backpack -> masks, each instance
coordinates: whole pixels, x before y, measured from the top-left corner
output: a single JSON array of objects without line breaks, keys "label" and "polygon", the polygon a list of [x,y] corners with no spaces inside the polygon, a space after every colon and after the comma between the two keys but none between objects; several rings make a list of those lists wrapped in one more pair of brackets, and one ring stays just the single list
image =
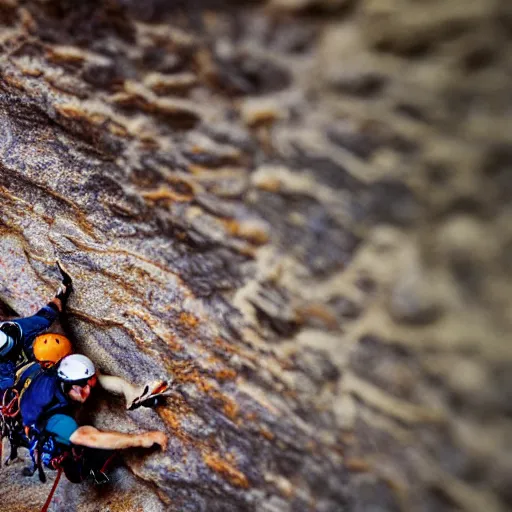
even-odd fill
[{"label": "backpack", "polygon": [[37,361],[33,361],[18,367],[17,368],[14,387],[18,392],[21,397],[30,384],[38,375],[44,371],[44,370]]},{"label": "backpack", "polygon": [[29,386],[25,388],[20,400],[20,407],[23,425],[34,428],[40,432],[44,429],[47,419],[54,414],[68,412],[71,406],[69,400],[65,395],[61,387],[56,368],[52,368],[38,373],[31,381]]}]

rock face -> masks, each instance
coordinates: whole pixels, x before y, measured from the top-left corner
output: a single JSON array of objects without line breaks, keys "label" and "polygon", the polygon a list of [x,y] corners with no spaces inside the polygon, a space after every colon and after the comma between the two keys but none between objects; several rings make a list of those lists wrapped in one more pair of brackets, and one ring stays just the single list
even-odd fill
[{"label": "rock face", "polygon": [[[53,261],[58,257],[75,278],[75,289],[61,327],[103,370],[139,382],[162,376],[174,378],[174,394],[156,411],[125,412],[121,403],[101,398],[93,419],[98,427],[129,431],[151,428],[168,430],[171,442],[166,453],[130,454],[106,491],[61,483],[51,509],[55,511],[378,511],[507,511],[512,505],[512,345],[511,247],[512,149],[510,114],[512,12],[507,2],[438,0],[345,1],[275,0],[264,2],[81,1],[3,0],[0,4],[0,233],[0,297],[8,307],[2,314],[29,315],[52,295],[59,276]],[[21,463],[0,472],[3,510],[38,510],[50,488],[20,477]]]}]

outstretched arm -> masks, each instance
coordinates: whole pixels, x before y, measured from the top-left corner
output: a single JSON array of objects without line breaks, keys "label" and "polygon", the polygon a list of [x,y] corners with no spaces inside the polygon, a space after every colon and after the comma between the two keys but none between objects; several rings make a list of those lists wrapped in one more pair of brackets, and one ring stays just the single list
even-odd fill
[{"label": "outstretched arm", "polygon": [[92,448],[117,450],[134,447],[141,447],[148,448],[157,443],[163,450],[167,445],[167,435],[158,431],[152,431],[140,434],[129,434],[113,432],[103,432],[91,426],[81,426],[70,437],[70,441],[74,444]]},{"label": "outstretched arm", "polygon": [[130,404],[140,393],[140,389],[130,383],[124,379],[120,377],[108,375],[101,374],[97,371],[98,380],[101,387],[110,393],[116,394],[124,396],[127,404]]}]

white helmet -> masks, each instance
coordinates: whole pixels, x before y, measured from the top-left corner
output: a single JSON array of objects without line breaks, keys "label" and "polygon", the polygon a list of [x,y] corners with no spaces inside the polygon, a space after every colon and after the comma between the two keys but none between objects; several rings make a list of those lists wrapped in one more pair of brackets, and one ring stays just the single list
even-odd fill
[{"label": "white helmet", "polygon": [[10,352],[14,345],[14,340],[4,332],[3,332],[0,327],[0,356],[5,356]]},{"label": "white helmet", "polygon": [[72,354],[63,358],[59,365],[58,371],[58,375],[62,380],[70,382],[88,379],[95,375],[95,367],[91,360],[87,357],[81,354]]},{"label": "white helmet", "polygon": [[8,338],[6,334],[1,330],[0,331],[0,349],[1,351],[4,347],[7,342],[8,344]]}]

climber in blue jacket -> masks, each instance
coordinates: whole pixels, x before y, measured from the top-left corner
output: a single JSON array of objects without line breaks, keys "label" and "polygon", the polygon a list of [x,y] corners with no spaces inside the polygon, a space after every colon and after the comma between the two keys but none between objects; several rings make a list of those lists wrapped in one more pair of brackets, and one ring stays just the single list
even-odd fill
[{"label": "climber in blue jacket", "polygon": [[62,311],[72,290],[72,281],[69,275],[57,262],[62,278],[61,285],[56,295],[48,303],[32,316],[6,321],[0,323],[0,398],[5,391],[13,386],[15,380],[16,366],[24,360],[33,360],[32,345],[36,336],[48,329]]}]

